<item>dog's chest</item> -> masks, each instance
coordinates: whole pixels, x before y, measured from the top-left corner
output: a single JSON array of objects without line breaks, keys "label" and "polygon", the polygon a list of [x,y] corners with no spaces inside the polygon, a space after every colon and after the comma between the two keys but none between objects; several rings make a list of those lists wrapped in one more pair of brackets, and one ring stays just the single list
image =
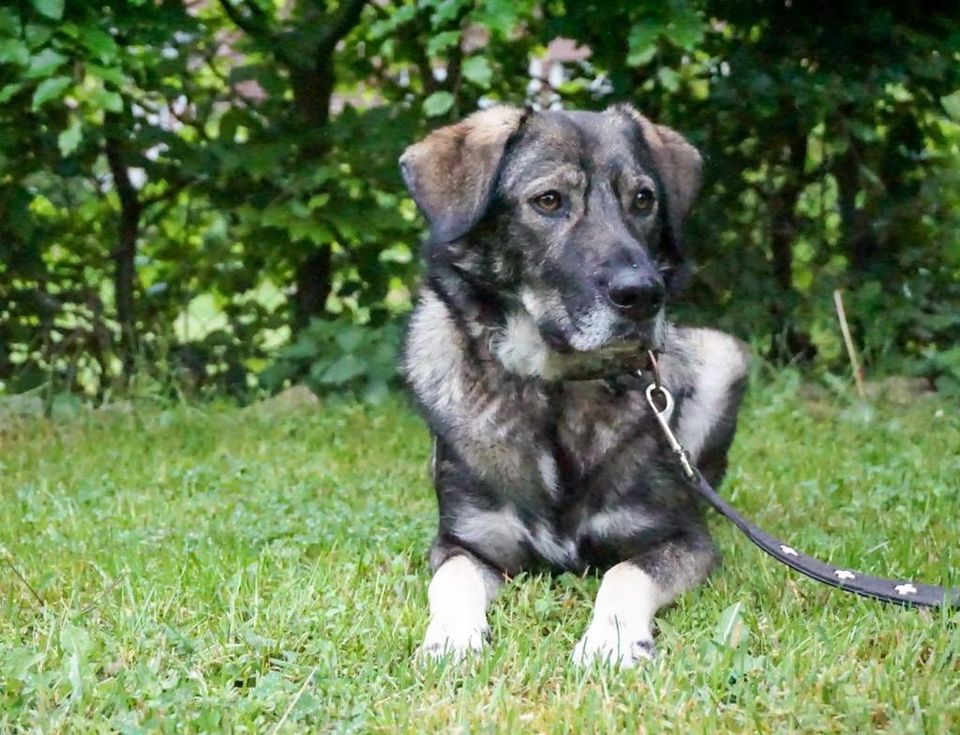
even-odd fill
[{"label": "dog's chest", "polygon": [[504,499],[527,505],[570,503],[584,495],[590,478],[601,468],[616,462],[618,455],[636,450],[632,444],[645,429],[646,412],[642,397],[638,392],[617,390],[600,381],[583,381],[558,384],[537,390],[515,390],[502,395],[481,412],[482,417],[475,425],[487,427],[461,446],[465,458],[475,471],[493,482],[494,491]]},{"label": "dog's chest", "polygon": [[615,461],[617,453],[631,450],[630,442],[642,431],[647,412],[641,394],[637,391],[620,389],[604,381],[582,381],[561,384],[555,399],[558,408],[555,421],[554,451],[566,457],[572,464],[566,469],[572,481],[591,475],[601,465]]},{"label": "dog's chest", "polygon": [[643,482],[637,483],[637,468],[643,466],[650,450],[642,398],[631,391],[616,391],[598,381],[557,385],[527,404],[517,397],[510,403],[512,416],[523,418],[495,451],[486,450],[483,455],[487,494],[484,502],[458,502],[452,510],[454,535],[507,570],[526,568],[537,557],[559,568],[578,569],[596,561],[591,551],[619,544],[658,523],[641,501]]}]

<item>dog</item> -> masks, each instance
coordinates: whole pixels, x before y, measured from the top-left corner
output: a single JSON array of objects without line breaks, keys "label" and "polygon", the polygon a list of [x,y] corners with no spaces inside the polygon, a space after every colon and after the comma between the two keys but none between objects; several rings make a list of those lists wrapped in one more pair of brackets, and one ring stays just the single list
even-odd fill
[{"label": "dog", "polygon": [[715,330],[675,327],[663,312],[683,264],[681,226],[699,188],[702,162],[698,151],[678,132],[650,121],[630,106],[618,105],[602,112],[521,110],[503,105],[484,109],[409,146],[399,160],[404,183],[430,226],[424,249],[425,273],[404,339],[400,369],[435,439],[434,471],[439,510],[439,530],[430,552],[429,618],[420,656],[460,658],[483,648],[490,636],[485,612],[503,580],[524,570],[604,571],[590,624],[572,653],[577,665],[603,661],[630,667],[654,656],[654,613],[703,580],[718,558],[692,488],[682,479],[643,394],[646,383],[635,376],[648,349],[658,351],[663,383],[676,398],[670,424],[701,471],[713,485],[722,479],[748,371],[747,349],[739,340]]}]

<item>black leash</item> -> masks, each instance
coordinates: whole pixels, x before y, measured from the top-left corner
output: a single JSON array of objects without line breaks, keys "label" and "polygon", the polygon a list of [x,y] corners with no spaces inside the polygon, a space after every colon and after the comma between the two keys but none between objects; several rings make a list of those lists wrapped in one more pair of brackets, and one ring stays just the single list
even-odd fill
[{"label": "black leash", "polygon": [[[831,565],[805,554],[753,525],[720,496],[691,463],[689,457],[669,425],[674,403],[671,393],[661,384],[655,356],[650,352],[649,357],[654,379],[646,388],[646,398],[663,433],[675,456],[684,476],[694,487],[705,501],[734,524],[756,545],[775,559],[810,578],[845,591],[886,602],[907,605],[960,608],[960,589],[952,589],[905,580],[893,580],[867,575],[857,571]],[[663,407],[657,406],[657,398],[662,399]]]}]

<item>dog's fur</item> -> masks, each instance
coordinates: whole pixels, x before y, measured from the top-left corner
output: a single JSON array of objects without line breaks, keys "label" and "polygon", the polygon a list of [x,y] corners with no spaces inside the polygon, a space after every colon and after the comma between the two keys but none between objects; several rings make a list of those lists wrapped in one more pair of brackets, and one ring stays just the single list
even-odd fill
[{"label": "dog's fur", "polygon": [[[528,112],[506,107],[487,108],[409,147],[400,160],[405,182],[431,225],[425,253],[427,273],[408,329],[402,371],[437,439],[439,462],[436,472],[440,520],[430,559],[435,574],[429,589],[430,617],[422,653],[459,656],[482,647],[487,635],[486,609],[504,576],[535,567],[577,571],[605,569],[592,622],[573,654],[580,664],[603,658],[627,665],[652,656],[652,620],[656,610],[704,579],[716,557],[693,492],[682,480],[643,396],[644,383],[632,376],[647,347],[661,350],[662,379],[677,400],[670,424],[711,483],[722,479],[747,371],[746,351],[738,341],[717,331],[670,326],[654,296],[654,312],[625,311],[612,296],[611,283],[622,275],[655,290],[669,287],[682,261],[680,229],[699,186],[700,155],[679,133],[652,123],[627,105],[601,112]],[[564,365],[571,356],[599,354],[622,345],[636,345],[632,360],[614,374],[585,380],[565,380]]]}]

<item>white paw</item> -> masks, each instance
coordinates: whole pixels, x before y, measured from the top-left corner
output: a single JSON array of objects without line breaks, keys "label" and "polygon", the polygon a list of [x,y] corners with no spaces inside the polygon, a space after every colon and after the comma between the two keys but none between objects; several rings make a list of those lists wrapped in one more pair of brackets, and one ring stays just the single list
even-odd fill
[{"label": "white paw", "polygon": [[418,658],[424,660],[437,660],[445,658],[455,662],[461,661],[470,654],[481,651],[489,637],[489,629],[484,619],[458,618],[433,618],[428,625],[423,642],[417,653]]},{"label": "white paw", "polygon": [[644,626],[632,626],[618,622],[617,618],[592,622],[574,650],[573,660],[576,665],[583,667],[591,666],[596,662],[610,663],[622,667],[634,667],[643,661],[655,658],[655,649],[649,629]]}]

